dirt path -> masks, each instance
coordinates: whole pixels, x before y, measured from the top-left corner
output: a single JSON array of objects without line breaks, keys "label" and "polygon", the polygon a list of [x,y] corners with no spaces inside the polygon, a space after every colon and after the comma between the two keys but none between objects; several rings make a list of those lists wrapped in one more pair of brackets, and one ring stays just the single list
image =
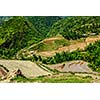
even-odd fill
[{"label": "dirt path", "polygon": [[[87,37],[84,42],[78,42],[71,44],[72,45],[61,47],[63,48],[58,48],[58,49],[53,51],[49,51],[41,52],[37,53],[37,55],[46,56],[47,57],[52,56],[56,53],[64,51],[71,51],[69,52],[79,49],[77,48],[82,49],[83,49],[88,45],[91,43],[93,43],[98,40],[100,40],[100,36],[98,35],[99,36],[91,37]],[[51,40],[52,40],[52,39],[51,38]]]},{"label": "dirt path", "polygon": [[[27,48],[27,49],[26,51],[26,48],[22,49],[17,53],[16,57],[19,58],[20,58],[20,53],[24,52],[22,51],[26,52],[28,50],[29,50],[34,47],[40,44],[41,43],[48,43],[52,41],[59,40],[63,39],[64,38],[60,36],[58,37],[49,38],[42,40],[44,41],[41,41],[36,44],[34,44]],[[47,51],[45,55],[48,55]],[[33,50],[33,52],[34,52],[34,51]],[[29,52],[29,54],[30,54],[30,53]],[[50,54],[51,54],[51,53],[50,52]]]}]

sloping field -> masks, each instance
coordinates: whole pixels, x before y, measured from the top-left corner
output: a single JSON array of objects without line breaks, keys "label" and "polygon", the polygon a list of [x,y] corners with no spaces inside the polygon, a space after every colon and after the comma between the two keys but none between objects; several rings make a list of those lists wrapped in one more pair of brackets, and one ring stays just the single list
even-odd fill
[{"label": "sloping field", "polygon": [[76,43],[78,44],[74,44],[67,46],[62,47],[57,50],[49,51],[39,52],[38,55],[45,56],[47,57],[52,56],[56,53],[61,53],[59,52],[66,51],[64,52],[69,51],[71,51],[69,52],[79,49],[77,48],[82,49],[84,49],[86,47],[86,43]]},{"label": "sloping field", "polygon": [[30,49],[40,44],[41,43],[47,43],[52,42],[56,40],[60,40],[64,38],[60,36],[61,37],[55,37],[44,39],[44,40],[39,42],[36,44],[31,45],[28,49]]},{"label": "sloping field", "polygon": [[62,72],[86,72],[91,73],[92,71],[88,66],[86,62],[78,60],[79,61],[70,61],[63,64],[59,64],[51,65],[47,66],[50,67],[51,69],[55,69],[58,70]]},{"label": "sloping field", "polygon": [[[24,49],[18,52],[16,56],[17,58],[21,58],[20,57],[21,54],[25,56],[25,55],[29,56],[28,55],[30,56],[34,54],[46,57],[54,56],[56,54],[54,53],[59,53],[65,51],[63,52],[70,51],[70,52],[78,49],[83,49],[88,45],[91,43],[95,43],[93,42],[100,40],[100,35],[96,35],[98,36],[92,36],[85,38],[81,41],[82,40],[70,40],[68,41],[62,37],[54,37],[46,39],[45,39],[42,41],[29,47],[30,48],[25,49],[25,52]],[[57,40],[61,43],[57,43],[60,45],[56,45],[58,44],[54,42]]]},{"label": "sloping field", "polygon": [[46,75],[50,74],[50,73],[44,70],[38,66],[34,63],[30,61],[26,61],[14,60],[0,60],[0,65],[2,65],[8,69],[10,73],[11,72],[14,70],[19,69],[20,69],[23,75],[28,78],[32,78],[37,76]]},{"label": "sloping field", "polygon": [[76,43],[72,43],[71,45],[62,47],[57,49],[58,50],[49,51],[39,52],[38,55],[50,57],[48,56],[52,56],[56,53],[58,53],[63,51],[67,52],[65,51],[71,51],[69,52],[79,49],[77,48],[82,49],[83,49],[88,45],[91,43],[95,43],[93,42],[100,40],[100,35],[93,37],[87,37],[84,42],[77,42],[75,39]]}]

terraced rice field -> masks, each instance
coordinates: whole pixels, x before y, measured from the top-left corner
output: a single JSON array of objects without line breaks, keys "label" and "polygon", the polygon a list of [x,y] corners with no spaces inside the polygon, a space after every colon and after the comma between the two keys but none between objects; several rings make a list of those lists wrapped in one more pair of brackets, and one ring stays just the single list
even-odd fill
[{"label": "terraced rice field", "polygon": [[62,64],[48,65],[48,67],[52,68],[50,69],[55,69],[60,71],[63,72],[88,72],[89,73],[94,72],[88,67],[88,63],[80,60],[76,60],[78,61],[72,61],[66,62]]},{"label": "terraced rice field", "polygon": [[14,60],[0,60],[0,65],[2,65],[6,67],[9,71],[10,72],[14,71],[12,70],[20,69],[23,75],[28,78],[33,78],[39,76],[46,75],[50,74],[50,73],[44,70],[38,66],[36,66],[38,65],[30,61],[26,61]]}]

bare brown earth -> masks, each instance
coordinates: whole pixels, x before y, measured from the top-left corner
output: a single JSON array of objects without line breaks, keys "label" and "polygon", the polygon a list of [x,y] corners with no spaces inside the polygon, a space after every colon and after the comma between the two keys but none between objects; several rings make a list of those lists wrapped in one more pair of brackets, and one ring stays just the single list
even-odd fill
[{"label": "bare brown earth", "polygon": [[[27,47],[27,50],[23,49],[18,52],[16,56],[18,58],[20,58],[20,53],[22,52],[24,52],[29,55],[29,57],[33,55],[32,53],[37,53],[37,51],[32,51],[30,52],[26,51],[37,45],[41,43],[50,43],[56,40],[60,40],[64,38],[62,36],[58,36],[56,37],[50,38],[44,39],[44,40],[39,42],[39,43],[31,45],[28,49]],[[45,55],[50,55],[49,54],[49,52],[44,52]],[[50,54],[51,56],[51,51]],[[42,55],[42,52],[41,53]],[[23,54],[24,53],[22,53],[22,54]],[[45,53],[46,53],[47,54],[45,54]]]},{"label": "bare brown earth", "polygon": [[[75,40],[76,41],[72,41],[74,42],[70,44],[72,45],[62,47],[57,49],[58,50],[48,51],[42,52],[38,52],[37,55],[46,56],[47,57],[55,55],[55,53],[61,52],[64,51],[71,51],[69,52],[79,49],[83,49],[88,45],[91,43],[93,43],[98,40],[100,40],[100,36],[98,35],[99,36],[91,37],[87,37],[84,42],[78,42]],[[48,41],[52,41],[58,38],[51,38],[49,39],[44,40],[47,42]]]},{"label": "bare brown earth", "polygon": [[88,63],[84,61],[80,60],[76,60],[78,61],[71,61],[60,64],[48,65],[49,68],[59,70],[57,71],[64,72],[75,72],[73,73],[77,76],[88,77],[89,76],[93,78],[94,79],[90,82],[93,83],[100,83],[100,73],[96,72],[94,72],[88,67]]},{"label": "bare brown earth", "polygon": [[88,67],[88,63],[84,61],[78,60],[76,61],[72,61],[66,62],[62,64],[60,64],[48,65],[49,68],[58,70],[62,72],[85,72],[89,73],[94,72]]},{"label": "bare brown earth", "polygon": [[44,39],[44,40],[39,42],[39,43],[31,45],[28,49],[29,49],[39,44],[45,42],[43,43],[48,43],[53,41],[62,39],[64,37],[52,37],[54,38],[50,38]]},{"label": "bare brown earth", "polygon": [[38,66],[36,66],[38,65],[30,61],[26,61],[14,60],[0,60],[0,65],[2,65],[6,67],[9,71],[10,72],[14,71],[15,70],[20,69],[20,70],[25,77],[29,78],[33,78],[39,76],[46,75],[50,74],[50,73],[44,70]]},{"label": "bare brown earth", "polygon": [[[15,70],[20,69],[20,70],[25,77],[29,78],[33,78],[39,76],[51,74],[52,73],[48,73],[50,72],[44,70],[37,65],[37,64],[30,61],[26,61],[14,60],[0,60],[0,65],[2,65],[8,69],[10,73],[11,72]],[[49,65],[45,65],[52,69],[54,69],[58,70],[62,72],[77,72],[74,74],[81,76],[79,75],[86,76],[88,75],[91,76],[95,79],[93,82],[100,82],[100,76],[98,76],[94,74],[95,72],[94,72],[88,67],[88,63],[80,60],[81,61],[77,60],[79,61],[74,61],[66,62],[61,64]],[[73,41],[71,45],[60,48],[56,49],[58,50],[51,51],[39,52],[38,54],[42,56],[53,56],[56,52],[69,51],[73,51],[79,48],[79,49],[83,49],[88,45],[91,43],[93,43],[98,40],[100,40],[100,36],[96,36],[94,37],[90,37],[86,38],[84,42]],[[56,40],[58,40],[58,38],[51,38],[43,40],[45,42],[50,42]],[[0,69],[1,70],[0,74],[3,75],[3,71],[4,70]],[[86,72],[87,74],[77,73],[79,72],[84,72],[82,73]],[[93,74],[88,74],[90,73],[91,73]],[[99,74],[99,73],[95,73],[97,74]]]},{"label": "bare brown earth", "polygon": [[[90,76],[94,79],[90,82],[95,83],[93,82],[99,83],[100,81],[100,74],[96,72],[94,72],[88,67],[88,63],[85,62],[81,60],[73,61],[66,62],[61,64],[49,65],[45,65],[52,69],[55,69],[60,71],[61,72],[69,72],[67,73],[60,73],[55,75],[54,73],[54,75],[44,70],[38,66],[34,63],[30,61],[26,61],[12,60],[0,60],[0,64],[4,66],[9,70],[8,74],[3,77],[3,80],[0,81],[0,83],[8,83],[12,81],[10,81],[14,76],[15,78],[16,74],[20,74],[26,76],[28,78],[34,78],[38,76],[45,75],[47,76],[45,77],[59,77],[59,75],[67,75],[68,73],[75,72],[76,77],[77,76],[88,77]],[[20,70],[20,71],[17,70],[21,69]],[[80,73],[81,72],[83,73]]]}]

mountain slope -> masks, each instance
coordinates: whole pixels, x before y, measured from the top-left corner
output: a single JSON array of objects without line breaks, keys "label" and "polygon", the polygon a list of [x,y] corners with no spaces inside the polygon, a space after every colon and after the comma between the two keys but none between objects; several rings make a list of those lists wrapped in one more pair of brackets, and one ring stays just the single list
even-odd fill
[{"label": "mountain slope", "polygon": [[52,25],[59,20],[62,19],[61,17],[57,16],[27,16],[26,18],[31,22],[40,33],[42,33],[42,37],[45,37],[49,35],[48,33]]},{"label": "mountain slope", "polygon": [[15,16],[13,17],[9,16],[7,17],[1,16],[0,20],[1,18],[3,21],[3,22],[0,27],[0,53],[1,51],[0,56],[4,58],[10,58],[16,54],[19,50],[31,45],[40,41],[41,40],[45,39],[47,36],[48,32],[50,29],[52,24],[61,18],[59,17],[53,17],[47,16],[49,17],[45,16],[46,17],[42,16]]},{"label": "mountain slope", "polygon": [[[30,56],[33,56],[33,54],[38,54],[36,55],[40,54],[40,55],[44,52],[48,52],[51,54],[52,51],[56,51],[60,48],[64,47],[65,46],[69,46],[70,44],[70,42],[62,37],[60,34],[59,36],[48,38],[45,39],[35,44],[34,44],[27,48],[25,48],[19,51],[16,55],[17,59],[21,58],[22,57],[26,58]],[[44,57],[45,56],[47,55],[44,53]]]},{"label": "mountain slope", "polygon": [[29,45],[38,42],[36,41],[40,41],[41,34],[39,33],[29,21],[24,18],[26,17],[20,17],[16,16],[18,17],[14,17],[7,21],[3,23],[3,24],[0,28],[0,49],[1,53],[0,54],[5,56],[5,55],[9,57],[14,55],[17,51]]},{"label": "mountain slope", "polygon": [[99,34],[100,32],[100,17],[98,16],[74,16],[72,17],[68,17],[58,21],[53,25],[49,33],[50,34],[53,36],[57,35],[58,34],[62,34],[65,38],[70,39],[76,39],[80,38],[85,35],[86,36],[91,35],[89,34],[94,33]]}]

